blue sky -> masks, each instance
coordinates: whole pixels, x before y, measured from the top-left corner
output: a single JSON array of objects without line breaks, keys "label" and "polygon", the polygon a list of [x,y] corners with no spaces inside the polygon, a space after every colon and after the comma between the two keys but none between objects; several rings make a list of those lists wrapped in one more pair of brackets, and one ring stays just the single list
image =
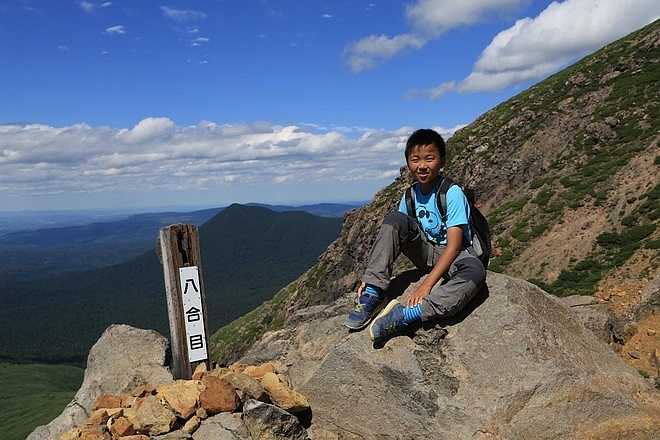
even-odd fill
[{"label": "blue sky", "polygon": [[165,206],[223,206],[234,202],[295,203],[368,200],[397,176],[406,137],[414,128],[433,127],[447,137],[492,107],[586,55],[660,17],[658,0],[568,0],[561,2],[526,0],[421,0],[399,1],[283,0],[152,1],[0,0],[0,211],[31,209],[154,208]]}]

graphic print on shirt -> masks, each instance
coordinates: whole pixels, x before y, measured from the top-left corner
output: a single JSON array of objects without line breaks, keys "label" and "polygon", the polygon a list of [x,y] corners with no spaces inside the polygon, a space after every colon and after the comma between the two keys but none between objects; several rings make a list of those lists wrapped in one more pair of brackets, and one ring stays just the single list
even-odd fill
[{"label": "graphic print on shirt", "polygon": [[[427,237],[440,238],[442,230],[441,224],[441,220],[435,210],[428,209],[426,205],[418,205],[416,215],[420,222]],[[435,200],[428,200],[431,202],[435,203]]]}]

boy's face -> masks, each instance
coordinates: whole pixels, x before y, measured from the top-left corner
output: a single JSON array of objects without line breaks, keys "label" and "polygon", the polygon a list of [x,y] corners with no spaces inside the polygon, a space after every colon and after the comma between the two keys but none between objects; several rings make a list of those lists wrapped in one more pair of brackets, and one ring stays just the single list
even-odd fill
[{"label": "boy's face", "polygon": [[434,144],[420,145],[412,147],[407,158],[407,165],[414,179],[418,181],[420,185],[420,189],[425,193],[431,190],[438,180],[440,175],[441,170],[444,166],[444,158],[440,156],[438,148]]}]

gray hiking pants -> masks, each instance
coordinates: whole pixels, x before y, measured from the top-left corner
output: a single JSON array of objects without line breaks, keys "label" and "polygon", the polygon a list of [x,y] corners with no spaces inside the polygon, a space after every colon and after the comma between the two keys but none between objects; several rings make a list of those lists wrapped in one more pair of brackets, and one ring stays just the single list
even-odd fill
[{"label": "gray hiking pants", "polygon": [[[446,246],[431,243],[414,219],[398,211],[389,213],[384,220],[371,252],[368,264],[362,281],[385,290],[389,287],[394,262],[401,252],[420,270],[429,272]],[[449,317],[454,315],[466,306],[469,302],[485,284],[486,272],[481,262],[467,251],[462,251],[451,265],[447,274],[443,276],[445,282],[436,284],[422,303],[421,314],[422,322],[440,317]]]}]

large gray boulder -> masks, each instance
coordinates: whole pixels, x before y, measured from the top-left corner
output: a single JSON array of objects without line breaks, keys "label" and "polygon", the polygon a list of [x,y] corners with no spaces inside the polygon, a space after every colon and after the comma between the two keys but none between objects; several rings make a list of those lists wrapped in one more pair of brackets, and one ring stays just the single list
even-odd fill
[{"label": "large gray boulder", "polygon": [[90,350],[82,385],[72,401],[59,416],[47,425],[38,427],[28,436],[27,440],[56,440],[65,432],[76,426],[82,426],[91,413],[97,398],[103,394],[118,395],[132,391],[139,386],[149,386],[156,387],[173,381],[172,374],[165,365],[166,354],[169,343],[167,339],[153,330],[138,329],[127,325],[110,325]]},{"label": "large gray boulder", "polygon": [[[271,361],[285,368],[294,388],[309,397],[312,410],[309,437],[315,439],[464,439],[655,439],[660,438],[660,395],[650,382],[622,360],[606,343],[584,328],[576,314],[563,302],[527,282],[500,274],[488,273],[488,289],[459,317],[411,329],[411,334],[393,338],[382,347],[373,347],[367,330],[350,334],[342,323],[352,304],[352,295],[347,295],[329,306],[316,306],[299,311],[284,329],[268,334],[245,355],[241,362],[247,363]],[[406,291],[406,282],[396,287],[405,295],[419,283],[418,275]]]}]

